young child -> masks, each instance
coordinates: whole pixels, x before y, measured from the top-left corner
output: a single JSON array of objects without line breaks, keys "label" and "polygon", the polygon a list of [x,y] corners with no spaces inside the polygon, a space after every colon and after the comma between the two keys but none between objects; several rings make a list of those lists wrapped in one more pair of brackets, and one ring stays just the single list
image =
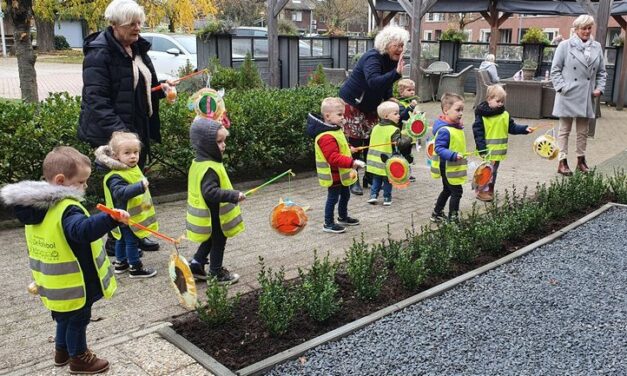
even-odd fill
[{"label": "young child", "polygon": [[[56,326],[54,363],[56,367],[70,364],[70,373],[87,373],[91,374],[105,372],[109,367],[109,361],[97,357],[86,345],[86,328],[90,321],[92,305],[102,297],[110,300],[117,287],[112,268],[103,248],[102,236],[119,225],[117,221],[102,212],[91,217],[81,203],[91,171],[90,159],[71,147],[61,146],[48,153],[43,162],[43,173],[45,181],[24,181],[3,187],[0,196],[7,206],[14,206],[15,215],[25,226],[25,233],[31,269],[38,293],[44,306],[51,311]],[[130,215],[124,211],[118,211],[120,221],[125,222]]]},{"label": "young child", "polygon": [[396,102],[386,101],[377,106],[377,111],[380,121],[373,129],[371,134],[369,150],[367,160],[367,171],[373,175],[370,197],[368,203],[374,205],[377,203],[380,190],[383,188],[383,206],[389,206],[392,204],[392,186],[388,179],[385,167],[385,163],[388,157],[392,154],[395,147],[389,143],[394,143],[398,144],[401,139],[401,133],[397,126],[400,119],[399,110],[399,106]]},{"label": "young child", "polygon": [[[403,122],[407,121],[418,105],[417,98],[415,94],[415,82],[410,79],[400,79],[397,84],[399,95],[399,111],[400,117],[399,126],[401,129],[401,134],[405,134],[403,130],[402,131]],[[413,157],[411,153],[411,144],[406,151],[402,149],[401,153],[407,160],[410,164],[413,163]],[[410,173],[409,182],[415,182],[415,177],[411,173],[411,165],[410,168]],[[414,141],[420,145],[421,145],[422,139],[418,139]]]},{"label": "young child", "polygon": [[501,161],[506,158],[508,143],[508,134],[528,134],[533,132],[533,129],[525,125],[517,125],[514,120],[504,108],[504,103],[506,96],[506,92],[502,86],[498,85],[491,85],[487,89],[486,101],[480,103],[475,109],[475,121],[472,128],[477,150],[481,151],[482,155],[487,154],[486,158],[491,161],[493,168],[493,173],[491,182],[476,194],[476,198],[482,201],[493,201],[494,187],[498,169]]},{"label": "young child", "polygon": [[[222,160],[226,145],[226,139],[229,133],[219,122],[205,118],[197,117],[193,122],[190,129],[190,140],[196,156],[191,165],[188,176],[188,207],[186,220],[187,239],[201,244],[190,263],[190,268],[196,280],[206,280],[210,277],[215,277],[220,284],[232,284],[238,281],[239,275],[231,272],[223,267],[223,257],[227,238],[234,237],[245,229],[238,203],[246,198],[244,193],[233,189]],[[209,274],[205,270],[205,266],[209,262]]]},{"label": "young child", "polygon": [[[154,231],[158,231],[158,223],[155,216],[155,211],[148,188],[149,184],[138,165],[141,143],[136,133],[116,131],[112,135],[108,145],[104,145],[95,150],[96,161],[99,165],[109,169],[103,180],[105,200],[107,206],[125,210],[131,213],[131,220],[141,224]],[[139,254],[139,239],[149,236],[150,232],[131,226],[123,225],[111,232],[116,240],[115,252],[116,260],[114,266],[116,275],[128,271],[130,278],[148,278],[156,275],[157,271],[153,269],[144,267]]]},{"label": "young child", "polygon": [[462,185],[467,181],[467,161],[464,157],[466,150],[466,142],[462,122],[464,103],[463,98],[457,94],[445,93],[441,99],[442,113],[434,123],[432,132],[435,138],[435,154],[431,162],[431,176],[435,179],[442,178],[443,189],[438,197],[435,207],[430,219],[434,222],[441,222],[447,218],[443,212],[445,206],[450,196],[448,221],[457,222],[459,218],[459,206],[463,191]]},{"label": "young child", "polygon": [[[312,114],[308,114],[307,123],[307,134],[315,139],[314,143],[317,173],[320,185],[328,189],[325,212],[323,231],[333,233],[345,233],[345,226],[352,226],[359,225],[359,220],[348,216],[348,202],[350,198],[350,185],[356,182],[358,174],[352,174],[352,168],[358,169],[365,167],[365,162],[352,158],[351,154],[352,150],[343,132],[344,112],[345,104],[339,97],[328,97],[323,100],[321,106],[322,119]],[[335,206],[339,200],[337,224],[334,218]]]}]

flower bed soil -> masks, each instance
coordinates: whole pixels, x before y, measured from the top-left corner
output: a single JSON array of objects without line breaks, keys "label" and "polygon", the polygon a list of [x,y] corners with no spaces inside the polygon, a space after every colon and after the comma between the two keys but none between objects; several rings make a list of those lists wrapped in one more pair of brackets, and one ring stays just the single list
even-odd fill
[{"label": "flower bed soil", "polygon": [[[259,289],[242,295],[239,305],[234,309],[234,319],[227,324],[217,328],[208,328],[193,311],[173,319],[173,329],[178,333],[221,363],[232,370],[237,370],[309,340],[439,284],[502,257],[538,240],[562,228],[596,209],[592,208],[584,213],[578,213],[554,222],[543,231],[522,236],[520,241],[505,243],[499,254],[482,254],[469,264],[452,264],[450,272],[446,276],[428,279],[417,291],[408,291],[402,286],[398,277],[391,271],[378,299],[372,302],[364,302],[356,298],[347,276],[340,268],[335,278],[340,287],[340,295],[343,300],[340,311],[324,323],[317,323],[301,312],[295,318],[288,332],[280,337],[273,337],[269,335],[257,313]],[[605,199],[599,207],[609,201]]]}]

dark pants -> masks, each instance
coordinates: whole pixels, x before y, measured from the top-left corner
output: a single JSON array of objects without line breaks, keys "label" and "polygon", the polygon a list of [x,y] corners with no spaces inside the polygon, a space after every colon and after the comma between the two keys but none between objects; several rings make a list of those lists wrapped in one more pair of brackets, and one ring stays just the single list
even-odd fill
[{"label": "dark pants", "polygon": [[116,240],[115,250],[116,261],[120,262],[127,261],[131,265],[136,265],[140,262],[139,251],[139,240],[128,226],[119,226],[122,235],[120,240]]},{"label": "dark pants", "polygon": [[221,229],[219,222],[212,221],[212,233],[210,238],[199,245],[198,249],[193,258],[202,265],[206,265],[209,260],[209,272],[216,275],[222,267],[224,252],[227,238],[226,238]]},{"label": "dark pants", "polygon": [[438,196],[434,210],[434,212],[438,213],[442,213],[447,201],[450,196],[449,210],[449,214],[457,214],[459,211],[460,201],[463,193],[463,189],[462,185],[451,185],[447,180],[445,171],[446,163],[440,162],[440,172],[443,185],[443,189],[439,196]]},{"label": "dark pants", "polygon": [[325,224],[330,225],[334,223],[334,214],[335,206],[339,200],[338,210],[338,214],[339,218],[344,219],[348,217],[348,212],[347,208],[350,197],[350,192],[349,187],[340,184],[328,188],[328,194],[326,203],[325,208]]},{"label": "dark pants", "polygon": [[52,315],[57,324],[55,340],[55,345],[57,349],[66,350],[72,358],[84,353],[87,349],[86,329],[91,320],[91,308],[93,304],[99,298],[89,299],[83,308],[69,312],[53,312]]},{"label": "dark pants", "polygon": [[383,195],[384,199],[392,199],[392,186],[387,177],[374,174],[372,174],[372,182],[370,196],[372,198],[378,198],[379,193],[382,187],[383,189]]},{"label": "dark pants", "polygon": [[[368,146],[370,140],[369,138],[365,139],[352,138],[348,138],[348,142],[350,146],[357,147]],[[365,149],[351,155],[355,159],[360,159],[366,162],[367,158],[368,149]],[[365,172],[364,177],[364,183],[372,183],[372,174]]]}]

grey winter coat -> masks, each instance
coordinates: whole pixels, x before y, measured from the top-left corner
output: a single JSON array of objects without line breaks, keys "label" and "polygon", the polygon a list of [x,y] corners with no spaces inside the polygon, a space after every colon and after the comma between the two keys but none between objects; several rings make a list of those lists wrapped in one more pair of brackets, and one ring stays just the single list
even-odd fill
[{"label": "grey winter coat", "polygon": [[551,80],[556,91],[556,95],[552,114],[557,117],[572,117],[595,118],[592,93],[596,89],[604,92],[605,88],[607,75],[601,45],[593,40],[588,64],[583,53],[575,47],[579,39],[576,35],[569,39],[561,42],[556,49],[551,68]]}]

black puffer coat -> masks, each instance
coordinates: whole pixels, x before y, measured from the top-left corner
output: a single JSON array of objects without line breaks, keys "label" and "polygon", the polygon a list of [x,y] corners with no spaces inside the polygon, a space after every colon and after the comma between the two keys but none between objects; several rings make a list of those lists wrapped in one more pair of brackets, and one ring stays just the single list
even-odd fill
[{"label": "black puffer coat", "polygon": [[[151,98],[153,114],[149,119],[147,102],[143,93],[136,93],[133,87],[133,76],[132,59],[114,37],[112,28],[108,27],[105,31],[91,34],[84,40],[83,84],[81,109],[78,133],[79,138],[95,147],[107,144],[113,132],[120,130],[130,131],[139,134],[142,142],[147,146],[150,139],[159,142],[160,138],[159,100],[165,96],[162,91],[152,93]],[[138,41],[131,46],[135,54],[139,54],[152,75],[151,87],[158,85],[157,76],[153,65],[147,54],[151,44],[140,36]],[[145,88],[141,78],[137,90]]]}]

